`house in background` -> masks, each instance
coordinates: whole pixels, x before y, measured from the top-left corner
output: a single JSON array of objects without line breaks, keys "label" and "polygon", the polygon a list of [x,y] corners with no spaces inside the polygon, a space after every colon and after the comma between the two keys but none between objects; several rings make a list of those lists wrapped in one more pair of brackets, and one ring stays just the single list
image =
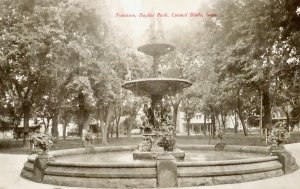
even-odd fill
[{"label": "house in background", "polygon": [[[209,129],[211,124],[211,121],[209,117],[206,117],[206,128],[205,125],[204,114],[200,113],[196,113],[194,117],[191,119],[190,126],[190,132],[192,135],[195,134],[200,134],[209,133]],[[186,124],[184,112],[178,112],[177,122],[177,126],[176,130],[177,134],[185,134],[187,133],[187,129]]]}]

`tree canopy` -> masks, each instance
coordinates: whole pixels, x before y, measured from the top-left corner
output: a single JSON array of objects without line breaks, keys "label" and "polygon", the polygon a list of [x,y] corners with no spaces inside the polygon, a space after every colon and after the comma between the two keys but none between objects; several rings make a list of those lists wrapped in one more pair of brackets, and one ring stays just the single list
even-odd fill
[{"label": "tree canopy", "polygon": [[[148,77],[152,59],[134,51],[130,36],[118,30],[118,26],[112,22],[108,12],[106,1],[95,1],[91,3],[81,0],[45,0],[41,1],[27,0],[1,0],[0,5],[0,37],[0,109],[4,121],[8,116],[16,126],[23,117],[24,127],[24,142],[28,131],[30,117],[39,117],[52,124],[52,135],[58,136],[57,126],[61,117],[65,126],[72,119],[78,123],[80,137],[83,129],[87,129],[92,119],[100,120],[101,124],[103,145],[107,143],[107,132],[109,126],[114,119],[118,126],[121,115],[128,115],[133,120],[137,113],[137,107],[142,104],[140,100],[129,100],[133,96],[121,90],[121,83],[129,80]],[[174,26],[168,33],[166,40],[175,45],[177,50],[160,58],[160,70],[162,77],[172,77],[186,79],[192,82],[193,86],[168,99],[173,106],[174,118],[182,105],[188,119],[198,110],[212,119],[215,134],[217,121],[220,127],[224,127],[227,115],[234,115],[239,118],[244,130],[244,135],[248,134],[247,127],[251,119],[259,114],[261,125],[264,129],[272,128],[272,111],[278,108],[284,111],[288,120],[288,128],[299,122],[300,102],[299,96],[300,88],[300,2],[296,0],[217,0],[201,6],[198,10],[216,13],[217,17],[208,17],[201,19],[191,19],[187,26]]]}]

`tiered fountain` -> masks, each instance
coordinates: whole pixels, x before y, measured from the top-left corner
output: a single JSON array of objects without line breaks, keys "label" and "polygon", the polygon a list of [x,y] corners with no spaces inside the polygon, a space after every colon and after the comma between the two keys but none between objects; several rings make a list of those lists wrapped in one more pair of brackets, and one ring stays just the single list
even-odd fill
[{"label": "tiered fountain", "polygon": [[178,149],[174,136],[174,128],[169,106],[162,103],[162,98],[166,95],[173,95],[185,88],[191,86],[190,81],[172,78],[160,78],[158,70],[158,58],[175,49],[172,45],[163,42],[161,33],[156,33],[152,22],[151,29],[151,34],[149,43],[138,48],[142,52],[153,57],[152,78],[128,81],[121,86],[139,95],[151,97],[151,107],[144,106],[144,111],[147,117],[147,123],[144,130],[144,140],[136,150],[136,146],[116,146],[98,147],[92,152],[83,148],[70,149],[53,151],[48,154],[34,154],[30,155],[24,165],[21,176],[30,180],[47,184],[81,187],[106,188],[144,188],[167,187],[183,187],[222,184],[245,182],[278,176],[295,171],[298,167],[294,158],[285,150],[274,151],[270,157],[270,147],[248,146],[237,146],[227,145],[220,151],[216,151],[215,145],[199,145],[195,144],[178,146],[186,152]]},{"label": "tiered fountain", "polygon": [[162,104],[162,98],[167,95],[174,95],[183,89],[192,85],[192,83],[186,80],[174,78],[160,78],[158,61],[160,57],[174,50],[174,46],[170,44],[164,43],[164,39],[161,28],[155,29],[155,21],[153,20],[150,26],[150,35],[148,43],[139,47],[137,50],[153,57],[153,62],[151,76],[153,77],[142,79],[129,81],[123,84],[122,87],[131,91],[138,95],[146,96],[151,99],[151,104],[149,109],[147,105],[144,106],[144,112],[146,116],[144,132],[144,141],[140,144],[138,149],[134,151],[133,156],[134,159],[154,159],[158,156],[167,153],[174,156],[177,159],[184,159],[185,155],[183,151],[177,148],[174,133],[175,133],[170,106]]}]

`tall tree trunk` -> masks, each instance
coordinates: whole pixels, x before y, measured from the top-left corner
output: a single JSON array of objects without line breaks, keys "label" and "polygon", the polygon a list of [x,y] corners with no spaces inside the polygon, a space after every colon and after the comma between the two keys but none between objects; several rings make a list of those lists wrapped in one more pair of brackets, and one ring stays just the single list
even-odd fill
[{"label": "tall tree trunk", "polygon": [[206,135],[207,127],[206,118],[206,114],[204,114],[204,125],[203,134]]},{"label": "tall tree trunk", "polygon": [[78,134],[81,139],[82,137],[82,131],[83,129],[88,130],[90,125],[90,111],[89,111],[84,108],[83,108],[78,111],[80,111],[79,116],[79,127]]},{"label": "tall tree trunk", "polygon": [[264,132],[262,119],[263,115],[263,95],[261,94],[263,94],[261,90],[260,91],[260,115],[259,124],[260,134],[261,136]]},{"label": "tall tree trunk", "polygon": [[114,128],[114,122],[112,122],[110,132],[111,138],[113,138]]},{"label": "tall tree trunk", "polygon": [[238,122],[237,115],[238,114],[234,113],[234,130],[235,134],[238,134]]},{"label": "tall tree trunk", "polygon": [[58,138],[59,134],[58,131],[58,127],[59,115],[58,111],[55,111],[52,121],[52,125],[51,132],[52,136],[55,138],[56,142],[58,142]]},{"label": "tall tree trunk", "polygon": [[23,115],[23,123],[24,127],[23,136],[23,143],[26,144],[27,142],[26,140],[28,136],[29,132],[29,123],[31,112],[30,113],[31,109],[31,105],[30,100],[25,100],[22,105]]},{"label": "tall tree trunk", "polygon": [[96,136],[98,140],[99,137],[99,133],[101,126],[100,122],[99,121],[98,119],[97,124],[97,128],[96,129],[97,131]]},{"label": "tall tree trunk", "polygon": [[25,145],[27,141],[26,140],[28,136],[29,132],[29,125],[30,115],[29,111],[30,111],[29,109],[31,108],[29,108],[25,110],[23,120],[24,129],[23,134],[23,142]]},{"label": "tall tree trunk", "polygon": [[111,138],[110,137],[110,135],[109,135],[111,131],[110,132],[111,128],[111,124],[110,122],[107,128],[107,131],[106,136],[107,134],[107,139]]},{"label": "tall tree trunk", "polygon": [[100,125],[102,137],[102,143],[103,145],[107,145],[108,144],[107,139],[107,134],[105,133],[107,133],[106,129],[107,129],[105,125],[105,122],[101,121]]},{"label": "tall tree trunk", "polygon": [[113,122],[110,122],[109,126],[108,127],[107,138],[112,138],[113,136]]},{"label": "tall tree trunk", "polygon": [[288,133],[291,129],[292,131],[291,125],[291,121],[289,112],[289,108],[287,105],[287,107],[284,105],[282,105],[281,108],[284,112],[286,116],[286,122],[287,120],[286,127],[285,128]]},{"label": "tall tree trunk", "polygon": [[121,114],[122,109],[120,107],[119,109],[119,113],[117,113],[117,108],[115,108],[115,116],[116,120],[115,118],[116,126],[116,138],[119,138],[119,125]]},{"label": "tall tree trunk", "polygon": [[47,118],[47,123],[45,124],[46,130],[45,128],[45,133],[48,133],[48,129],[50,124],[50,121],[52,118],[48,119]]},{"label": "tall tree trunk", "polygon": [[105,122],[105,126],[104,124],[102,128],[101,126],[102,130],[102,143],[103,145],[107,145],[108,144],[107,137],[107,133],[108,129],[107,129],[113,115],[113,103],[109,102],[106,108]]},{"label": "tall tree trunk", "polygon": [[246,136],[248,136],[247,128],[246,127],[242,113],[238,111],[238,115],[242,125],[244,134]]},{"label": "tall tree trunk", "polygon": [[80,92],[78,95],[79,110],[78,121],[79,121],[78,125],[79,127],[78,131],[78,135],[81,139],[82,137],[82,133],[84,122],[85,110],[86,112],[85,107],[84,103],[85,105],[84,95]]},{"label": "tall tree trunk", "polygon": [[223,129],[225,132],[226,126],[227,115],[226,114],[222,114],[221,112],[221,120]]},{"label": "tall tree trunk", "polygon": [[267,132],[272,126],[272,122],[271,107],[271,101],[269,91],[268,89],[264,89],[263,91],[262,89],[262,97],[263,113],[262,122],[262,126],[264,130],[264,133],[267,128]]},{"label": "tall tree trunk", "polygon": [[83,135],[82,129],[83,131],[83,124],[81,120],[80,119],[78,126],[78,135],[81,139],[82,137],[82,133]]},{"label": "tall tree trunk", "polygon": [[86,111],[83,118],[83,128],[81,129],[89,130],[90,128],[90,111]]},{"label": "tall tree trunk", "polygon": [[116,126],[116,138],[119,138],[119,123],[117,123]]},{"label": "tall tree trunk", "polygon": [[187,124],[186,122],[187,126],[187,133],[189,137],[190,135],[190,120],[187,120]]},{"label": "tall tree trunk", "polygon": [[214,113],[210,116],[212,116],[212,128],[211,133],[212,131],[211,136],[212,134],[214,139],[216,135],[216,120],[215,122],[216,118],[215,113]]},{"label": "tall tree trunk", "polygon": [[66,132],[67,128],[66,130],[67,126],[68,123],[64,123],[63,126],[63,140],[66,140]]},{"label": "tall tree trunk", "polygon": [[247,128],[245,124],[242,110],[241,105],[242,107],[240,97],[240,90],[238,90],[237,99],[237,113],[241,122],[243,130],[245,136],[248,136]]},{"label": "tall tree trunk", "polygon": [[220,129],[222,124],[221,125],[220,117],[219,113],[216,117],[218,118],[216,118],[218,125],[218,129]]},{"label": "tall tree trunk", "polygon": [[15,122],[17,121],[14,121],[14,128],[15,128],[14,131],[14,135],[17,140],[19,140],[18,129],[18,124],[19,126],[18,122],[17,125]]},{"label": "tall tree trunk", "polygon": [[174,102],[173,109],[173,121],[175,133],[176,133],[177,129],[177,120],[178,112],[180,101],[175,103]]},{"label": "tall tree trunk", "polygon": [[290,130],[290,117],[289,113],[288,108],[282,107],[282,108],[286,115],[287,120],[286,127],[287,132],[291,131]]},{"label": "tall tree trunk", "polygon": [[69,121],[70,123],[71,118],[71,114],[68,112],[64,112],[61,117],[61,119],[63,123],[63,140],[66,140],[67,133],[66,132]]},{"label": "tall tree trunk", "polygon": [[288,131],[289,133],[291,129],[290,128],[290,117],[288,112],[286,112],[287,121],[286,126],[287,133]]}]

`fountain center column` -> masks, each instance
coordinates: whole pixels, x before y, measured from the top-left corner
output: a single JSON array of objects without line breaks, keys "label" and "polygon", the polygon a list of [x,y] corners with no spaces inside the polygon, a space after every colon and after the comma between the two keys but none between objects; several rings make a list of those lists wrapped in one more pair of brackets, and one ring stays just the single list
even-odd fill
[{"label": "fountain center column", "polygon": [[154,109],[155,109],[155,106],[158,105],[161,107],[162,107],[162,100],[163,96],[161,95],[151,95],[151,108]]},{"label": "fountain center column", "polygon": [[[170,78],[161,78],[161,72],[159,68],[159,58],[164,55],[174,50],[175,46],[164,42],[164,39],[162,31],[162,24],[160,19],[156,20],[152,19],[150,26],[150,34],[148,43],[139,47],[138,46],[138,51],[142,52],[153,57],[153,62],[150,75],[152,78],[133,81],[130,81],[122,85],[124,88],[128,89],[151,98],[151,104],[149,109],[148,104],[144,104],[143,111],[145,115],[143,122],[144,131],[143,133],[144,139],[139,145],[138,149],[133,153],[133,159],[150,159],[155,158],[167,152],[177,159],[183,159],[185,155],[183,151],[177,148],[174,133],[173,116],[170,104],[163,104],[162,101],[163,96],[176,94],[182,89],[191,85],[191,83],[185,80]],[[158,30],[155,26],[156,21],[158,21]]]},{"label": "fountain center column", "polygon": [[153,60],[152,69],[151,67],[152,71],[151,76],[156,78],[157,77],[159,76],[159,69],[158,65],[159,57],[160,56],[157,55],[153,56]]},{"label": "fountain center column", "polygon": [[162,110],[163,112],[162,104],[162,100],[163,96],[161,95],[151,95],[151,110],[153,115],[153,119],[148,121],[150,122],[150,125],[151,123],[154,127],[155,128],[160,128],[162,120],[161,121],[162,115]]}]

